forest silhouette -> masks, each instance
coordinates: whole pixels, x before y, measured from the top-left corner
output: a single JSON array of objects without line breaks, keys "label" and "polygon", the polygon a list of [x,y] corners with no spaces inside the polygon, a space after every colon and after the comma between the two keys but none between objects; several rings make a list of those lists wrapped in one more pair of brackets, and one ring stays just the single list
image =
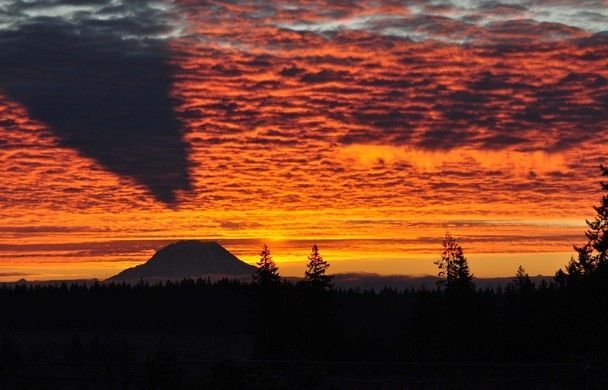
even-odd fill
[{"label": "forest silhouette", "polygon": [[[105,368],[90,375],[99,383],[116,384],[117,388],[309,388],[368,388],[367,384],[428,387],[481,388],[493,383],[507,384],[502,388],[604,388],[608,383],[608,233],[608,183],[602,183],[603,196],[592,220],[587,221],[586,244],[575,247],[577,255],[549,281],[534,282],[520,265],[507,287],[476,288],[462,245],[448,232],[437,264],[439,281],[436,287],[370,290],[336,288],[328,271],[330,267],[316,244],[312,247],[303,279],[297,282],[282,278],[268,246],[263,247],[252,282],[232,280],[187,279],[162,283],[111,283],[43,285],[19,284],[0,286],[0,386],[38,388],[40,367],[54,367],[53,375],[85,363]],[[608,177],[608,168],[601,166],[603,178]]]}]

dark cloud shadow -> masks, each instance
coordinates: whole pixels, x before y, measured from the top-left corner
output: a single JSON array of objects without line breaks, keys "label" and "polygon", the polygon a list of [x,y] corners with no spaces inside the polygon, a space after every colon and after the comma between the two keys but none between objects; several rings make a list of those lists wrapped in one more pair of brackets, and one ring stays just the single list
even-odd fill
[{"label": "dark cloud shadow", "polygon": [[[174,113],[176,102],[169,94],[175,70],[169,61],[169,53],[165,40],[152,38],[152,34],[161,34],[164,27],[150,10],[149,14],[138,11],[135,18],[131,9],[103,8],[103,1],[97,1],[100,7],[95,15],[83,13],[79,18],[37,17],[29,17],[11,28],[0,30],[0,88],[12,99],[24,105],[32,118],[46,124],[62,145],[75,149],[82,155],[93,159],[109,170],[121,176],[128,177],[147,188],[155,198],[167,204],[176,203],[176,191],[191,189],[187,144],[183,141],[181,125]],[[105,14],[119,15],[108,18],[97,18],[96,14]],[[144,2],[133,5],[145,11]],[[15,15],[19,15],[22,10],[15,10]]]}]

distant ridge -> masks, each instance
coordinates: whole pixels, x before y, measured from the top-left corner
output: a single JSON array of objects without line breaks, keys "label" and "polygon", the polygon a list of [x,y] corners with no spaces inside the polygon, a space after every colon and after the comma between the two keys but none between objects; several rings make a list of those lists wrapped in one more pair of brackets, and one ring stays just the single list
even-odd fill
[{"label": "distant ridge", "polygon": [[[398,290],[423,287],[429,289],[436,289],[438,280],[437,276],[425,275],[383,275],[364,272],[360,273],[343,273],[333,274],[335,286],[344,289],[355,288],[379,291],[386,287]],[[97,279],[49,280],[29,280],[21,279],[16,281],[6,282],[0,282],[0,286],[29,285],[58,285],[64,283],[68,285],[76,284],[89,286],[99,282]],[[505,288],[508,284],[513,282],[514,277],[473,278],[477,288]],[[194,279],[199,276],[177,277],[150,277],[131,279],[123,279],[121,273],[138,268],[134,267],[101,282],[125,281],[136,283],[143,279],[148,282],[180,281],[187,277]],[[198,275],[215,282],[225,277],[245,282],[251,281],[251,272],[243,274],[212,274]],[[532,281],[538,285],[543,282],[549,283],[553,282],[553,276],[546,276],[539,275],[530,277]],[[282,279],[295,283],[301,280],[301,277],[287,276]]]},{"label": "distant ridge", "polygon": [[[437,288],[437,283],[440,279],[436,276],[428,275],[382,275],[371,273],[343,273],[334,275],[334,282],[336,286],[344,289],[355,288],[374,290],[379,291],[386,287],[400,290],[423,287],[429,289],[433,289]],[[480,278],[474,277],[473,280],[477,288],[504,288],[510,283],[514,282],[514,276],[500,277]],[[532,281],[538,285],[543,282],[549,283],[553,280],[553,276],[546,276],[539,275],[530,277]]]},{"label": "distant ridge", "polygon": [[154,256],[145,263],[125,270],[114,276],[110,277],[106,281],[168,280],[173,279],[193,278],[211,276],[250,276],[255,268],[239,259],[227,250],[217,242],[205,242],[197,240],[183,240],[160,249]]}]

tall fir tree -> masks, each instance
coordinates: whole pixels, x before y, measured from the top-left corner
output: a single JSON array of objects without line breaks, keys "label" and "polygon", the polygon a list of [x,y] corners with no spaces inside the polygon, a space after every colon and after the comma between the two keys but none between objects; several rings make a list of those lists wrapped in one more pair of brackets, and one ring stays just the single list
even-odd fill
[{"label": "tall fir tree", "polygon": [[449,292],[462,292],[473,291],[475,287],[472,278],[469,268],[468,263],[461,245],[447,232],[444,238],[442,254],[441,258],[433,263],[438,266],[439,270],[438,276],[440,277],[439,285],[445,288]]},{"label": "tall fir tree", "polygon": [[298,285],[304,288],[299,289],[299,307],[301,320],[297,325],[298,343],[300,352],[306,359],[317,360],[328,359],[334,352],[335,341],[338,337],[333,308],[333,277],[326,274],[330,264],[322,258],[317,245],[313,245],[309,256],[304,278]]},{"label": "tall fir tree", "polygon": [[274,358],[280,355],[284,344],[284,324],[281,313],[283,312],[283,301],[281,287],[281,280],[277,264],[273,260],[270,250],[266,244],[260,252],[260,258],[253,276],[257,289],[256,325],[254,344],[255,353],[260,357],[267,358]]},{"label": "tall fir tree", "polygon": [[333,286],[333,277],[325,273],[330,266],[331,265],[323,259],[319,252],[318,246],[316,244],[312,246],[311,254],[308,257],[308,261],[305,273],[304,282],[306,285],[324,290],[330,290]]},{"label": "tall fir tree", "polygon": [[[595,217],[591,220],[585,220],[588,228],[585,234],[587,241],[586,245],[573,247],[577,253],[577,258],[572,257],[569,263],[564,270],[559,270],[554,277],[558,285],[563,285],[577,281],[587,275],[593,274],[599,268],[606,270],[608,267],[608,182],[600,182],[602,190],[606,192],[602,197],[599,205],[593,207],[596,213]],[[600,167],[603,177],[608,177],[608,167],[601,165]]]},{"label": "tall fir tree", "polygon": [[[587,245],[592,252],[594,252],[594,261],[595,265],[605,265],[608,261],[608,182],[602,182],[600,184],[603,191],[607,192],[602,197],[598,206],[594,206],[594,210],[596,211],[596,215],[592,221],[586,221],[588,228],[586,235],[588,241]],[[608,177],[608,167],[601,165],[600,167],[603,177]]]},{"label": "tall fir tree", "polygon": [[262,287],[266,287],[279,284],[281,279],[279,273],[277,264],[273,261],[272,256],[270,250],[267,245],[265,245],[260,253],[260,259],[257,263],[257,268],[254,274],[254,281]]}]

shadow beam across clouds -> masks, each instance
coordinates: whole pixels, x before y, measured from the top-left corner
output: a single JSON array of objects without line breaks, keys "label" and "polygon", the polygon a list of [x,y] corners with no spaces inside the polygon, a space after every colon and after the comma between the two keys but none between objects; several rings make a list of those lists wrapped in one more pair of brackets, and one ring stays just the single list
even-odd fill
[{"label": "shadow beam across clouds", "polygon": [[105,168],[123,177],[127,177],[146,187],[156,199],[168,204],[176,203],[176,191],[191,189],[187,144],[183,141],[180,121],[175,117],[174,108],[177,103],[170,93],[174,71],[166,41],[156,37],[167,32],[163,10],[151,7],[152,2],[142,1],[123,3],[111,1],[84,1],[75,6],[70,0],[28,3],[16,2],[5,8],[1,21],[11,20],[12,24],[0,29],[0,88],[10,98],[26,107],[31,118],[44,123],[63,146],[74,148],[81,154],[95,160]]}]

